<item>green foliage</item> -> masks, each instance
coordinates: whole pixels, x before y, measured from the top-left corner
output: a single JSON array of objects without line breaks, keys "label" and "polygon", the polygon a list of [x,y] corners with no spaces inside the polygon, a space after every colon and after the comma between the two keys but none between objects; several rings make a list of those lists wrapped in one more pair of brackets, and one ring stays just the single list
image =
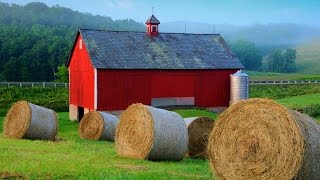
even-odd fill
[{"label": "green foliage", "polygon": [[267,58],[267,71],[275,72],[290,73],[296,72],[296,63],[295,65],[296,57],[296,50],[292,49],[286,49],[285,51],[278,49],[276,49],[272,51],[272,52]]},{"label": "green foliage", "polygon": [[254,43],[247,41],[243,40],[239,40],[237,41],[231,45],[231,48],[233,51],[237,56],[246,69],[251,70],[259,70],[262,64],[262,56],[258,49],[256,47]]},{"label": "green foliage", "polygon": [[69,82],[69,74],[68,70],[66,66],[62,65],[63,66],[58,66],[58,71],[55,75],[57,79],[55,80],[58,82],[62,82],[66,83]]},{"label": "green foliage", "polygon": [[1,87],[0,90],[0,116],[4,116],[13,103],[14,103],[21,100],[25,100],[34,104],[35,104],[60,112],[68,111],[68,89],[64,88],[49,88],[37,87],[30,88],[8,87],[10,88],[5,87]]},{"label": "green foliage", "polygon": [[55,80],[55,74],[58,70],[58,66],[64,65],[68,59],[70,51],[74,41],[74,38],[79,27],[86,28],[117,30],[133,30],[140,31],[144,30],[144,26],[130,19],[113,21],[110,17],[95,16],[74,11],[70,9],[57,6],[49,7],[42,3],[30,3],[24,6],[16,5],[11,5],[0,2],[0,81],[51,81]]},{"label": "green foliage", "polygon": [[320,104],[313,104],[304,106],[298,105],[294,104],[296,105],[290,105],[289,108],[305,114],[311,117],[318,118],[319,120],[320,112]]},{"label": "green foliage", "polygon": [[[59,135],[60,141],[55,142],[23,140],[17,140],[7,139],[0,135],[0,178],[5,174],[11,174],[13,178],[19,176],[23,179],[213,179],[215,175],[212,175],[208,161],[186,157],[181,161],[175,162],[165,161],[157,162],[120,157],[116,154],[114,142],[85,140],[79,138],[78,131],[78,123],[69,121],[68,117],[68,113],[58,113],[59,121]],[[1,126],[4,118],[0,117],[0,134],[2,130]]]},{"label": "green foliage", "polygon": [[308,94],[320,93],[320,87],[319,85],[315,85],[309,84],[311,85],[280,85],[282,86],[276,85],[256,85],[250,86],[249,92],[250,94],[250,98],[263,98],[278,99]]}]

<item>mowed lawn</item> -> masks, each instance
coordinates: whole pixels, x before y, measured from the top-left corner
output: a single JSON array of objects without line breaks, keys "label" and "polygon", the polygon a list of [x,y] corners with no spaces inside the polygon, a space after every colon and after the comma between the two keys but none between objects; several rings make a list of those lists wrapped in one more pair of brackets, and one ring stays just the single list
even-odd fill
[{"label": "mowed lawn", "polygon": [[316,93],[314,94],[309,94],[297,96],[289,97],[290,98],[285,98],[277,100],[280,103],[284,105],[289,107],[296,106],[306,106],[316,104],[320,104],[320,93]]},{"label": "mowed lawn", "polygon": [[313,106],[315,113],[316,111],[316,116],[314,117],[313,118],[320,123],[320,93],[316,93],[312,94],[308,94],[304,95],[296,96],[280,99],[279,99],[276,101],[290,108],[296,108],[311,107]]},{"label": "mowed lawn", "polygon": [[[59,136],[61,140],[57,142],[22,140],[15,140],[7,139],[2,136],[2,131],[3,117],[0,117],[0,178],[55,179],[149,179],[211,179],[215,176],[212,175],[208,161],[185,157],[182,161],[174,162],[157,162],[119,157],[115,151],[115,146],[113,142],[84,140],[78,137],[78,123],[68,121],[68,113],[58,113],[59,117]],[[200,110],[180,110],[184,117],[188,117],[200,115],[209,115],[216,118],[215,114]]]}]

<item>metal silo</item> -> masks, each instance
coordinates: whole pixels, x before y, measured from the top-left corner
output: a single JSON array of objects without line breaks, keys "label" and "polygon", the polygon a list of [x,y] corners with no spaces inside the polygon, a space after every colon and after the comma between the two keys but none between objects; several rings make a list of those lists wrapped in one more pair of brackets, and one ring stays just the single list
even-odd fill
[{"label": "metal silo", "polygon": [[240,70],[234,74],[230,75],[231,81],[230,79],[231,87],[230,85],[231,90],[230,91],[230,105],[240,100],[247,99],[249,98],[249,84],[248,75],[243,72]]}]

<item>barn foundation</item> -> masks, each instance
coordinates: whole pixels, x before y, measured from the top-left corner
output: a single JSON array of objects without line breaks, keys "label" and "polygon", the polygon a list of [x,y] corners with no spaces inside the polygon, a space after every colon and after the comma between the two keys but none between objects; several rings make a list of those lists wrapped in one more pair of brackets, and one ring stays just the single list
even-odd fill
[{"label": "barn foundation", "polygon": [[69,104],[69,117],[70,121],[79,121],[80,123],[81,118],[86,114],[90,112],[91,110],[87,108],[85,108],[71,104]]},{"label": "barn foundation", "polygon": [[69,104],[69,117],[70,121],[76,121],[78,116],[78,106],[71,104]]}]

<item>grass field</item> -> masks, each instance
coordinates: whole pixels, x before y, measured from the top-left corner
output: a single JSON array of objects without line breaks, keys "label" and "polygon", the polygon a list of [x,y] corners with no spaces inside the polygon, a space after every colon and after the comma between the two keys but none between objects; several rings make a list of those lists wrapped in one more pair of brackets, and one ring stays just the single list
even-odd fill
[{"label": "grass field", "polygon": [[297,57],[296,61],[297,67],[298,72],[303,73],[319,73],[320,65],[320,50],[319,52],[320,46],[320,38],[316,39],[315,39],[312,41],[297,47]]},{"label": "grass field", "polygon": [[309,94],[298,96],[297,96],[286,98],[281,99],[277,100],[280,103],[284,105],[289,107],[296,106],[306,106],[314,104],[320,104],[320,93],[316,93],[314,94]]},{"label": "grass field", "polygon": [[320,93],[320,86],[318,85],[253,85],[255,86],[250,86],[250,91],[249,93],[251,98],[262,98],[279,99],[286,98],[303,95],[311,94]]},{"label": "grass field", "polygon": [[[58,113],[59,117],[59,135],[60,141],[56,142],[21,140],[12,140],[4,138],[0,135],[0,178],[46,179],[214,179],[208,161],[193,159],[186,157],[181,162],[156,162],[117,157],[115,150],[114,143],[103,141],[93,141],[80,139],[78,136],[78,123],[68,121],[68,113]],[[296,108],[310,111],[310,106],[315,118],[320,122],[320,115],[317,110],[313,112],[315,107],[320,110],[320,85],[310,85],[276,86],[268,86],[254,86],[250,87],[250,93],[251,97],[265,97],[275,99],[280,103],[292,108]],[[6,97],[0,97],[0,104],[4,106],[4,100],[11,103],[22,97],[27,100],[38,101],[45,104],[58,98],[56,90],[44,89],[0,89],[1,92],[7,92]],[[183,117],[206,116],[215,118],[218,116],[210,112],[199,109],[174,110]],[[59,98],[62,103],[67,95],[67,90],[63,89]],[[2,133],[2,129],[3,117],[0,117],[0,134]],[[47,93],[49,98],[44,98]],[[41,98],[34,98],[35,95]],[[2,109],[3,113],[7,109]]]},{"label": "grass field", "polygon": [[[10,178],[43,179],[136,179],[211,179],[214,177],[211,173],[208,161],[193,159],[186,157],[181,162],[156,162],[117,157],[113,142],[84,140],[78,137],[78,123],[68,121],[68,113],[58,113],[59,117],[59,136],[62,140],[58,142],[37,141],[25,140],[14,140],[6,139],[0,136],[0,178]],[[200,110],[178,110],[186,117],[201,115],[209,115],[215,118],[215,114]],[[3,117],[0,117],[0,131],[2,134],[2,125]]]},{"label": "grass field", "polygon": [[280,99],[279,99],[276,101],[292,109],[295,109],[301,111],[306,114],[313,117],[314,118],[320,123],[320,93],[317,93],[313,94],[308,94],[304,95],[296,96]]},{"label": "grass field", "polygon": [[313,72],[318,74],[310,74],[292,73],[284,73],[266,72],[247,71],[244,71],[249,74],[249,79],[252,80],[263,81],[263,80],[267,81],[280,80],[286,81],[287,80],[320,80],[320,71],[318,72]]}]

